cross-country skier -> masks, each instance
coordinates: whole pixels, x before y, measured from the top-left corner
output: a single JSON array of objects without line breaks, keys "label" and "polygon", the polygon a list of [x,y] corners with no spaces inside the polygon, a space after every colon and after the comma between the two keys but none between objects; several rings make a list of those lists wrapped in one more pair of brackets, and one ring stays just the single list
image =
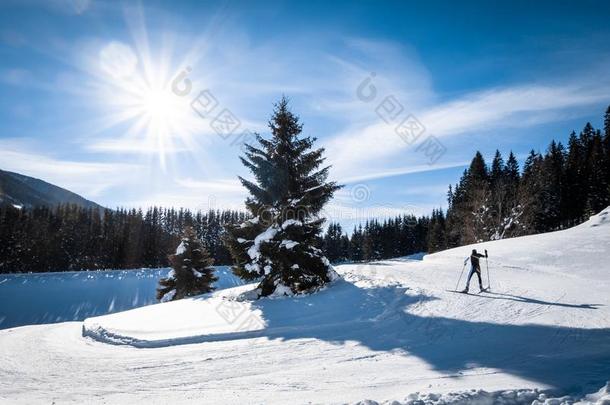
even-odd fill
[{"label": "cross-country skier", "polygon": [[480,263],[479,262],[479,258],[488,257],[487,250],[485,250],[485,255],[479,253],[474,249],[473,249],[470,257],[465,259],[464,264],[465,266],[469,259],[471,263],[471,269],[467,281],[465,289],[461,292],[467,293],[469,289],[470,279],[471,281],[472,276],[476,273],[479,282],[480,292],[484,290],[482,283]]}]

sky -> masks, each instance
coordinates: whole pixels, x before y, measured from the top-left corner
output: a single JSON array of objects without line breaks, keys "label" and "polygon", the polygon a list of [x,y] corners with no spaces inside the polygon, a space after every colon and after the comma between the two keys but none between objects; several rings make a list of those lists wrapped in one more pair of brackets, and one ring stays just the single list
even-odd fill
[{"label": "sky", "polygon": [[447,186],[456,182],[478,149],[490,163],[496,148],[506,157],[512,149],[521,162],[532,148],[543,152],[552,139],[562,141],[589,122],[599,128],[610,97],[610,3],[602,1],[548,2],[359,1],[214,1],[130,2],[83,0],[4,1],[0,5],[0,168],[47,180],[110,208],[160,205],[199,209],[242,208],[246,194],[236,176],[251,177],[239,160],[244,144],[252,141],[254,131],[268,137],[267,123],[275,102],[285,95],[304,125],[303,134],[317,138],[317,145],[325,148],[331,179],[346,185],[326,208],[326,215],[348,227],[361,220],[400,213],[427,214],[435,207],[446,207]]}]

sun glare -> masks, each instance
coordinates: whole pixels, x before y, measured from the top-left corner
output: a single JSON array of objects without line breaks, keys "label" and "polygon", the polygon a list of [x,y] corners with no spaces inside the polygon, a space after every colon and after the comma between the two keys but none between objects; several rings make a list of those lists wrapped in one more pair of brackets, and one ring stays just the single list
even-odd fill
[{"label": "sun glare", "polygon": [[109,119],[108,127],[123,124],[129,126],[124,141],[128,141],[135,145],[142,145],[142,150],[148,153],[157,153],[162,168],[165,169],[166,157],[169,151],[184,147],[192,143],[192,136],[196,131],[198,125],[188,105],[188,100],[173,93],[170,86],[173,76],[169,60],[164,57],[155,62],[146,52],[134,51],[130,46],[123,43],[111,42],[99,51],[100,67],[104,73],[103,88],[103,98],[113,111],[112,119]]},{"label": "sun glare", "polygon": [[161,90],[150,89],[143,97],[143,106],[147,115],[148,115],[152,118],[158,117],[164,119],[171,115],[171,109],[172,105],[171,100],[172,94],[168,92]]}]

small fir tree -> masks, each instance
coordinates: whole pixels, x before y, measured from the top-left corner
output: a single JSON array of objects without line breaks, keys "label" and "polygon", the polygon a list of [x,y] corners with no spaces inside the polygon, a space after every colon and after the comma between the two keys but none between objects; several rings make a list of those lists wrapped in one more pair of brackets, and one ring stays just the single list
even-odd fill
[{"label": "small fir tree", "polygon": [[162,278],[159,282],[160,286],[157,290],[157,299],[161,300],[162,302],[181,299],[186,297],[198,295],[210,292],[214,289],[211,284],[218,279],[214,275],[212,266],[214,259],[210,257],[208,252],[197,237],[196,233],[192,227],[187,227],[184,232],[182,239],[174,255],[170,255],[169,259],[173,269],[169,273],[168,277]]},{"label": "small fir tree", "polygon": [[302,126],[297,116],[289,110],[287,99],[283,98],[276,106],[270,122],[271,138],[266,139],[257,134],[258,146],[246,145],[245,157],[241,158],[242,162],[254,175],[256,181],[252,182],[240,177],[242,183],[250,193],[246,205],[253,218],[237,226],[228,226],[225,241],[235,261],[233,272],[245,280],[261,280],[257,292],[260,297],[272,294],[295,294],[313,291],[335,278],[335,274],[328,260],[317,246],[324,219],[318,214],[340,186],[333,182],[327,182],[329,166],[320,168],[324,163],[323,149],[313,149],[315,138],[301,137]]}]

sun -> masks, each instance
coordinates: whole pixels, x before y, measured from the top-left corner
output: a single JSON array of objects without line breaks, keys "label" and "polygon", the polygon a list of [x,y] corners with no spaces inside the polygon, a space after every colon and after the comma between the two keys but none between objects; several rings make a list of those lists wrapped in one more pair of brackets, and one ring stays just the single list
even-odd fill
[{"label": "sun", "polygon": [[179,98],[169,90],[163,87],[151,86],[151,87],[142,89],[141,93],[136,96],[137,101],[136,104],[140,111],[139,115],[146,121],[146,125],[148,132],[148,136],[153,138],[158,141],[156,138],[163,138],[163,140],[168,140],[175,135],[175,131],[185,130],[181,128],[182,122],[183,109]]},{"label": "sun", "polygon": [[166,91],[157,89],[150,89],[144,93],[142,98],[144,111],[151,119],[155,119],[157,117],[164,121],[171,119],[172,113],[172,94]]},{"label": "sun", "polygon": [[201,124],[196,119],[187,99],[172,92],[171,83],[178,69],[172,69],[169,58],[154,59],[147,54],[133,49],[126,44],[113,41],[102,48],[99,54],[99,63],[103,79],[100,86],[102,90],[102,99],[112,112],[107,119],[109,126],[127,126],[127,130],[120,142],[134,152],[138,147],[144,152],[158,156],[161,167],[165,169],[167,155],[176,149],[188,147]]}]

